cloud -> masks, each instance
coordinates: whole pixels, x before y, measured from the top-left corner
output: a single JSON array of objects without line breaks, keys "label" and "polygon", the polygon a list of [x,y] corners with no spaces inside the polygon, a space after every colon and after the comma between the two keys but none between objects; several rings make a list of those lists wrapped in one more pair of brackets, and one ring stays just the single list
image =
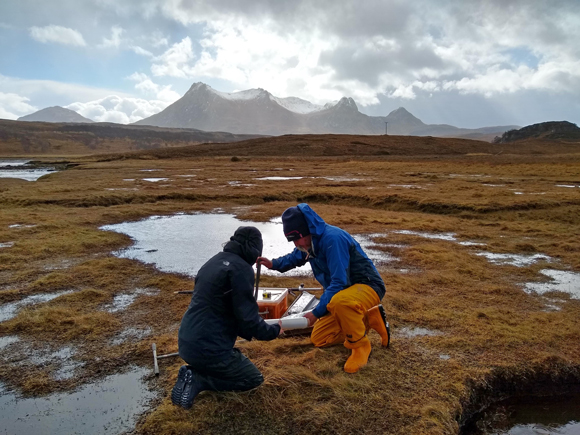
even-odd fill
[{"label": "cloud", "polygon": [[169,42],[168,37],[163,34],[159,31],[154,31],[149,37],[148,39],[150,44],[155,48],[161,47],[170,45],[169,44]]},{"label": "cloud", "polygon": [[180,42],[175,44],[164,53],[154,59],[151,68],[152,73],[156,76],[167,76],[181,78],[187,78],[193,76],[192,72],[191,61],[195,58],[192,47],[192,42],[190,38],[186,37]]},{"label": "cloud", "polygon": [[118,26],[113,26],[111,29],[111,38],[107,39],[108,38],[103,38],[103,42],[99,46],[99,48],[111,48],[109,47],[118,48],[121,44],[121,36],[125,31],[124,29]]},{"label": "cloud", "polygon": [[54,25],[51,25],[43,27],[30,27],[30,34],[32,38],[40,42],[45,43],[53,42],[65,45],[80,46],[85,46],[87,45],[81,33],[73,29]]},{"label": "cloud", "polygon": [[154,83],[146,74],[136,72],[128,77],[129,80],[137,82],[135,88],[146,95],[153,96],[158,100],[166,102],[172,103],[181,97],[177,92],[173,91],[171,85],[165,85],[165,86]]},{"label": "cloud", "polygon": [[[362,110],[382,109],[404,101],[419,107],[426,98],[432,97],[427,105],[439,98],[447,103],[473,100],[491,105],[493,101],[524,100],[523,95],[534,95],[539,106],[543,104],[542,97],[580,99],[580,16],[577,0],[560,0],[554,3],[547,0],[465,0],[461,2],[430,0],[368,0],[356,3],[331,0],[298,0],[294,2],[217,0],[95,0],[88,2],[61,0],[51,3],[22,0],[6,4],[1,21],[10,25],[9,33],[19,28],[30,28],[30,36],[42,42],[75,44],[70,32],[77,32],[76,45],[86,45],[82,35],[89,41],[101,41],[101,47],[125,49],[107,52],[107,77],[110,84],[117,70],[120,80],[133,70],[146,71],[148,76],[133,80],[127,96],[116,90],[66,101],[95,101],[108,95],[116,95],[120,98],[133,97],[133,93],[158,101],[170,101],[176,97],[175,89],[181,89],[195,81],[203,81],[225,92],[261,87],[280,97],[295,96],[320,104],[347,96],[353,97]],[[40,105],[29,91],[22,92],[0,87],[0,91],[11,92],[31,98],[31,104]],[[62,26],[29,27],[38,23],[58,23]],[[75,64],[80,77],[82,65]],[[569,113],[578,108],[572,104]]]},{"label": "cloud", "polygon": [[146,50],[139,46],[130,46],[130,49],[134,51],[137,54],[143,56],[149,57],[153,57],[154,56],[153,53],[147,50]]},{"label": "cloud", "polygon": [[[0,118],[13,119],[32,113],[42,108],[57,105],[73,110],[90,119],[100,122],[132,123],[159,112],[178,99],[180,95],[172,89],[172,85],[161,85],[153,82],[145,73],[135,73],[126,78],[136,83],[135,88],[142,94],[150,99],[138,98],[128,94],[113,93],[110,89],[95,88],[44,80],[24,80],[0,75]],[[29,102],[35,100],[34,105]]]},{"label": "cloud", "polygon": [[[468,0],[462,3],[442,2],[419,0],[415,2],[371,0],[357,4],[324,0],[316,2],[301,1],[291,4],[259,0],[242,4],[229,0],[187,2],[174,0],[157,3],[164,15],[185,25],[202,25],[204,32],[195,53],[187,37],[153,62],[153,75],[186,78],[212,77],[231,82],[239,88],[262,87],[282,95],[294,95],[313,100],[336,99],[343,90],[363,105],[376,104],[379,93],[396,98],[415,98],[415,89],[428,89],[437,93],[455,90],[489,96],[529,89],[543,89],[550,92],[572,92],[580,96],[580,71],[573,60],[580,58],[580,45],[574,42],[580,39],[580,20],[573,1],[563,1],[556,7],[546,1],[531,2],[490,0],[483,2]],[[531,63],[521,56],[527,53]],[[289,67],[290,58],[295,62]]]},{"label": "cloud", "polygon": [[64,107],[75,111],[84,116],[98,122],[110,122],[124,124],[132,123],[157,113],[167,107],[170,103],[158,100],[145,100],[145,99],[121,97],[115,95],[111,95],[104,98],[84,103],[77,102]]},{"label": "cloud", "polygon": [[29,99],[14,93],[6,93],[0,92],[0,118],[5,119],[10,119],[14,120],[20,117],[38,110],[37,108],[29,104]]},{"label": "cloud", "polygon": [[131,96],[130,94],[112,90],[107,88],[101,88],[70,83],[66,83],[50,80],[33,80],[11,77],[0,74],[0,92],[4,92],[8,93],[12,92],[34,101],[34,106],[44,107],[69,104],[72,101],[91,101],[113,93],[125,97]]}]

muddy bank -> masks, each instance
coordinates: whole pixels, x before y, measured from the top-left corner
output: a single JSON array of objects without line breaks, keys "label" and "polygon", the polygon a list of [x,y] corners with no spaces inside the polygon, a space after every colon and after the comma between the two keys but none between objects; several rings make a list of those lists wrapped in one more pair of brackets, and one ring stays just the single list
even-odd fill
[{"label": "muddy bank", "polygon": [[566,395],[576,397],[580,392],[580,366],[571,365],[566,362],[555,359],[545,363],[520,369],[514,368],[501,368],[494,370],[478,385],[470,385],[470,396],[462,405],[462,412],[458,418],[459,430],[460,435],[467,435],[480,434],[478,427],[489,423],[494,417],[495,406],[503,402],[509,401],[513,402],[538,399],[548,404],[552,402],[557,403]]}]

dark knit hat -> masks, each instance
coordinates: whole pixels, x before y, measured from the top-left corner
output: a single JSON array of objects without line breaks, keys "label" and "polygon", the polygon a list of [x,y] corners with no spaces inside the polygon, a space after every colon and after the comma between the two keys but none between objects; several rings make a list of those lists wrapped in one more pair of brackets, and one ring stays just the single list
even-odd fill
[{"label": "dark knit hat", "polygon": [[310,233],[307,222],[304,215],[297,206],[286,209],[282,215],[283,231],[288,241],[294,241],[306,236],[310,235]]},{"label": "dark knit hat", "polygon": [[239,255],[251,265],[255,263],[258,257],[262,255],[263,243],[261,232],[257,228],[250,226],[241,226],[236,231],[224,248],[225,251],[233,252]]}]

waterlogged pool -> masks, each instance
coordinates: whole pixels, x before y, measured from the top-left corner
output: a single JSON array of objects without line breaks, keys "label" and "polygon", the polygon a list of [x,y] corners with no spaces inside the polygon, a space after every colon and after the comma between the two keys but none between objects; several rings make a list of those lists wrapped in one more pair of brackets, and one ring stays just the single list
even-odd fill
[{"label": "waterlogged pool", "polygon": [[[223,246],[239,226],[254,226],[261,231],[264,243],[263,255],[268,258],[276,258],[291,252],[294,247],[284,236],[280,218],[267,222],[240,221],[234,215],[222,213],[210,214],[179,214],[171,216],[156,216],[141,221],[102,226],[102,230],[119,232],[128,235],[134,240],[134,244],[128,248],[114,253],[119,257],[134,259],[156,265],[160,270],[181,273],[191,276],[195,276],[200,267],[210,258],[222,250]],[[388,254],[377,249],[370,236],[356,235],[357,239],[369,257],[378,264],[394,260]],[[285,275],[312,275],[309,264],[285,273]],[[263,268],[261,274],[276,275],[280,273]]]},{"label": "waterlogged pool", "polygon": [[108,433],[115,434],[127,432],[134,428],[139,415],[146,411],[151,400],[155,399],[155,394],[146,387],[143,378],[150,370],[143,368],[133,368],[129,373],[112,375],[99,382],[86,385],[74,393],[59,393],[39,398],[20,398],[8,391],[0,383],[0,435],[27,434],[42,435],[59,434],[80,434],[87,435]]},{"label": "waterlogged pool", "polygon": [[55,171],[55,168],[50,167],[42,168],[30,168],[26,166],[30,161],[26,160],[0,159],[0,178],[14,178],[23,179],[27,181],[34,181],[43,176]]},{"label": "waterlogged pool", "polygon": [[580,299],[580,273],[549,269],[544,269],[539,272],[551,279],[551,281],[546,283],[527,283],[525,286],[525,290],[529,293],[535,293],[542,294],[547,292],[556,291],[569,293],[572,299]]},{"label": "waterlogged pool", "polygon": [[[264,243],[263,255],[269,258],[274,258],[290,253],[294,246],[284,238],[281,222],[260,222],[240,221],[234,215],[222,213],[210,214],[179,214],[171,216],[155,216],[141,221],[102,226],[102,230],[119,232],[128,235],[134,240],[134,244],[128,248],[115,253],[118,257],[135,259],[147,263],[155,264],[160,270],[195,276],[200,267],[214,255],[223,250],[223,246],[240,226],[254,226],[261,231]],[[293,275],[311,275],[311,268],[307,265],[286,273]],[[279,274],[263,268],[261,274]]]},{"label": "waterlogged pool", "polygon": [[471,424],[461,434],[466,435],[580,435],[580,394],[550,398],[534,398],[512,399],[498,403],[482,413],[481,417],[478,421]]},{"label": "waterlogged pool", "polygon": [[46,302],[50,301],[62,295],[68,294],[72,292],[72,290],[63,291],[52,293],[38,294],[27,297],[19,301],[14,302],[2,305],[0,305],[0,323],[11,319],[17,315],[19,310],[24,307]]}]

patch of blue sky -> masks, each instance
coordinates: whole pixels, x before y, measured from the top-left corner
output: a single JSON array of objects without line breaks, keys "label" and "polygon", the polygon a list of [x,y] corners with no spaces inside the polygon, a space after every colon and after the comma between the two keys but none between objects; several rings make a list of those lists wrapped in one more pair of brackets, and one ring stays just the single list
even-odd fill
[{"label": "patch of blue sky", "polygon": [[540,60],[531,50],[525,47],[516,47],[503,50],[503,53],[510,57],[515,64],[520,65],[525,65],[535,70],[538,67]]},{"label": "patch of blue sky", "polygon": [[149,72],[149,61],[131,51],[118,51],[107,53],[103,52],[102,56],[95,57],[86,47],[70,47],[53,44],[40,44],[34,41],[24,40],[18,44],[18,50],[6,49],[0,44],[0,49],[3,53],[0,63],[0,74],[15,78],[33,80],[51,80],[63,83],[74,83],[93,87],[97,86],[103,88],[124,90],[125,92],[134,93],[134,82],[124,79],[140,69]]}]

